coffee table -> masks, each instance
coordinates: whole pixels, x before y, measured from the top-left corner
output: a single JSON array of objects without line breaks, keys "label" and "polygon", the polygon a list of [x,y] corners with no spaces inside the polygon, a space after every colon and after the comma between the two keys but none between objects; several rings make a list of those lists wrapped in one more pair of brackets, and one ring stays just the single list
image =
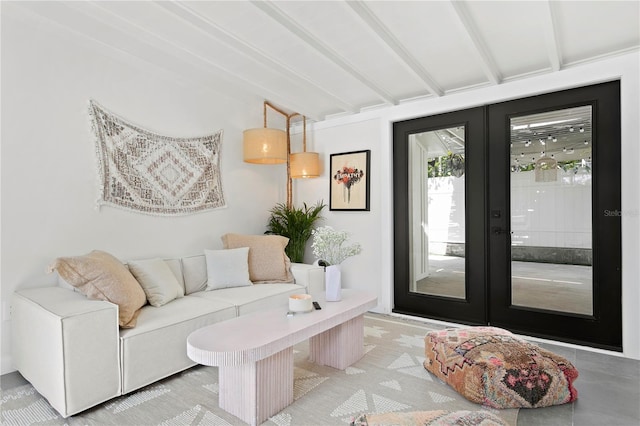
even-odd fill
[{"label": "coffee table", "polygon": [[289,405],[293,402],[293,345],[309,339],[310,360],[318,364],[330,366],[342,370],[359,360],[364,354],[364,313],[377,305],[377,298],[374,293],[347,289],[343,289],[341,302],[326,302],[323,297],[314,297],[323,309],[287,316],[286,309],[268,310],[238,317],[201,328],[190,334],[187,340],[187,356],[199,364],[219,367],[219,407],[252,425],[260,424]]}]

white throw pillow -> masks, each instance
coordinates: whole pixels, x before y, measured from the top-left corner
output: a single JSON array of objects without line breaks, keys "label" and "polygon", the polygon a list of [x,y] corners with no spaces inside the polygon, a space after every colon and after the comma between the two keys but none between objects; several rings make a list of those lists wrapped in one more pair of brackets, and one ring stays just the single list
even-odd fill
[{"label": "white throw pillow", "polygon": [[235,287],[248,286],[252,285],[249,276],[248,256],[249,252],[249,247],[219,250],[204,250],[205,254],[207,269],[208,280],[206,290],[212,290],[231,287]]},{"label": "white throw pillow", "polygon": [[127,261],[129,269],[143,289],[147,297],[149,304],[156,307],[160,307],[173,300],[184,296],[184,289],[165,261],[159,258],[157,259],[152,259],[133,261]]}]

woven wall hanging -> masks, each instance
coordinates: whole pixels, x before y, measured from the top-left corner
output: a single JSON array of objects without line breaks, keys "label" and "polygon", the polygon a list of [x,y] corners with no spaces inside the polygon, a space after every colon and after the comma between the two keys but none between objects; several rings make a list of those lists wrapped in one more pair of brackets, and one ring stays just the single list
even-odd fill
[{"label": "woven wall hanging", "polygon": [[220,171],[220,155],[222,130],[210,135],[191,138],[179,138],[162,136],[136,126],[106,110],[92,100],[89,106],[92,128],[95,138],[100,188],[98,205],[108,205],[153,215],[182,215],[225,207]]}]

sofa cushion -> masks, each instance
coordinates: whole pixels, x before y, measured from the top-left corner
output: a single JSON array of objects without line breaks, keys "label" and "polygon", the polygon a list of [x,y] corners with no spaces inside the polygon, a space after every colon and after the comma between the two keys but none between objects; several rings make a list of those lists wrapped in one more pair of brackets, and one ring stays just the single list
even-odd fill
[{"label": "sofa cushion", "polygon": [[229,233],[222,236],[222,240],[224,248],[229,249],[244,247],[249,247],[249,272],[251,281],[255,283],[291,283],[295,280],[290,270],[291,264],[290,260],[284,250],[290,240],[285,237],[277,235],[245,235]]},{"label": "sofa cushion", "polygon": [[123,263],[110,254],[99,250],[95,250],[85,255],[57,258],[49,267],[50,272],[55,270],[64,281],[79,289],[81,293],[92,299],[109,301],[119,306],[119,325],[124,328],[130,328],[136,326],[136,319],[140,309],[147,303],[146,295],[139,283]]},{"label": "sofa cushion", "polygon": [[226,288],[213,291],[204,291],[191,294],[190,297],[196,297],[225,302],[236,306],[237,310],[237,315],[242,315],[260,310],[271,309],[282,309],[284,313],[288,311],[289,296],[295,294],[305,293],[305,287],[297,284],[278,283],[276,284],[263,284],[246,287]]},{"label": "sofa cushion", "polygon": [[248,256],[249,250],[248,246],[239,248],[224,250],[205,250],[205,254],[208,280],[206,290],[213,290],[232,287],[250,286],[252,283],[249,278]]},{"label": "sofa cushion", "polygon": [[195,365],[187,356],[186,341],[189,334],[199,328],[235,317],[236,309],[232,304],[218,300],[208,300],[186,296],[160,307],[148,305],[141,309],[136,328],[120,331],[120,342],[122,378],[122,394],[127,393]]},{"label": "sofa cushion", "polygon": [[184,296],[184,289],[168,265],[163,259],[156,258],[143,260],[129,261],[128,266],[130,271],[142,287],[150,304],[157,307],[161,306],[177,298]]}]

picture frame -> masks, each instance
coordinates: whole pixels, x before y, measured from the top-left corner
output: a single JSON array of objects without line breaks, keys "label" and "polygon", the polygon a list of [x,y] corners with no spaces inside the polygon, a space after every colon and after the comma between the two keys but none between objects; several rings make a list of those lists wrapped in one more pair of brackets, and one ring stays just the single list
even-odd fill
[{"label": "picture frame", "polygon": [[330,154],[330,197],[329,209],[332,211],[370,211],[370,150],[364,150],[341,153]]}]

